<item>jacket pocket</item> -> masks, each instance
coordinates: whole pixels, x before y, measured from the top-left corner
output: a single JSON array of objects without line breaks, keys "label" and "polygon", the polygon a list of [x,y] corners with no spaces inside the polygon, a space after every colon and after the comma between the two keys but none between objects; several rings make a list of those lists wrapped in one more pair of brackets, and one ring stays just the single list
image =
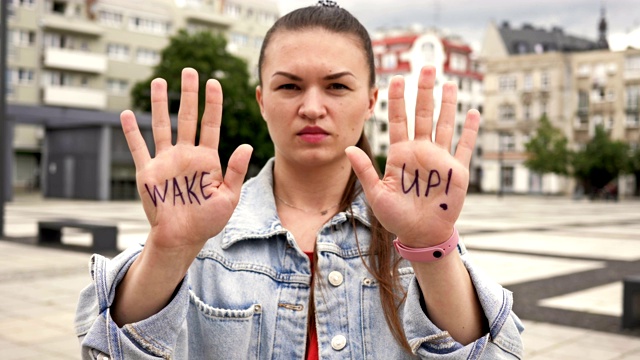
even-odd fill
[{"label": "jacket pocket", "polygon": [[198,338],[189,337],[189,348],[199,349],[196,353],[204,354],[207,359],[260,359],[260,344],[262,313],[262,304],[254,304],[236,309],[226,309],[213,307],[205,303],[190,290],[190,300],[197,314],[199,329],[198,334],[193,334]]}]

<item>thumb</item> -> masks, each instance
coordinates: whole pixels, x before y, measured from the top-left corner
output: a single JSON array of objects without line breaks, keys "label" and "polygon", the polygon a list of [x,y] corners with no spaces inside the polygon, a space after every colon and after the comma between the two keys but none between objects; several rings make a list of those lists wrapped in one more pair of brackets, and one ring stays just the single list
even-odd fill
[{"label": "thumb", "polygon": [[239,194],[247,172],[249,162],[253,149],[249,144],[242,144],[232,154],[229,160],[226,173],[225,172],[224,181],[225,185],[235,194]]},{"label": "thumb", "polygon": [[362,149],[354,146],[350,146],[345,151],[348,158],[355,173],[363,187],[364,193],[370,194],[375,187],[379,183],[380,179],[370,159]]}]

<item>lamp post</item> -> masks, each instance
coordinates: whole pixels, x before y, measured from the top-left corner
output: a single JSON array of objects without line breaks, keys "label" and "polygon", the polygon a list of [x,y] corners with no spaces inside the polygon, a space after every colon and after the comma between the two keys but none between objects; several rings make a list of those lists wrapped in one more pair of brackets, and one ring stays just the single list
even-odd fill
[{"label": "lamp post", "polygon": [[6,188],[10,183],[10,179],[7,179],[8,172],[6,171],[8,158],[10,154],[8,150],[10,148],[8,132],[10,128],[8,124],[6,106],[6,71],[7,49],[7,6],[8,0],[0,0],[0,7],[0,239],[4,236],[5,207],[6,193]]}]

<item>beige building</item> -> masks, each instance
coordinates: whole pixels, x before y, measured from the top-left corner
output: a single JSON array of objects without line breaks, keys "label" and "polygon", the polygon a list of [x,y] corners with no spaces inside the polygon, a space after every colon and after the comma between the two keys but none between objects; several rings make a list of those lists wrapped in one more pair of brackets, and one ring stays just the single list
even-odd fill
[{"label": "beige building", "polygon": [[[153,68],[160,60],[160,52],[168,43],[168,38],[182,27],[190,31],[208,31],[225,34],[228,40],[228,50],[247,60],[251,73],[255,75],[258,56],[264,35],[279,16],[276,0],[39,0],[11,0],[9,6],[7,60],[7,103],[45,109],[49,106],[110,112],[116,114],[130,106],[129,91],[135,83],[150,76]],[[44,133],[42,123],[31,123],[17,117],[14,121],[13,144],[16,156],[10,166],[15,189],[38,187],[42,144]]]},{"label": "beige building", "polygon": [[[511,28],[506,22],[500,26],[491,23],[486,31],[481,58],[486,70],[484,79],[485,107],[481,140],[483,150],[482,163],[482,190],[491,192],[569,194],[574,191],[575,184],[571,179],[551,174],[541,175],[530,171],[523,165],[526,158],[525,145],[535,132],[540,118],[545,115],[553,125],[564,132],[572,149],[579,149],[592,137],[596,125],[601,124],[610,132],[612,138],[626,141],[633,147],[637,147],[640,140],[638,113],[638,98],[640,94],[640,50],[609,51],[606,41],[606,22],[601,20],[599,29],[600,37],[598,41],[591,41],[565,34],[559,27],[549,31],[526,24],[519,29]],[[633,179],[622,178],[619,183],[621,195],[632,194],[635,186]]]}]

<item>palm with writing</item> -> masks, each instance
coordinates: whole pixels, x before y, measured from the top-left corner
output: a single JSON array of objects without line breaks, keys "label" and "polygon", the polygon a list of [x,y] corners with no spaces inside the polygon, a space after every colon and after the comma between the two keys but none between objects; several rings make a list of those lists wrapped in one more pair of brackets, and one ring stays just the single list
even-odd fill
[{"label": "palm with writing", "polygon": [[222,110],[222,88],[217,80],[209,80],[206,85],[206,103],[202,119],[199,146],[194,145],[198,121],[198,73],[193,69],[187,68],[182,71],[181,102],[178,117],[178,129],[176,145],[172,145],[172,134],[168,110],[167,85],[163,79],[154,79],[151,84],[152,124],[156,155],[152,158],[137,125],[134,114],[128,110],[121,114],[122,126],[135,163],[137,185],[146,215],[151,226],[149,240],[155,248],[167,251],[189,249],[191,253],[199,251],[206,241],[223,229],[237,205],[240,191],[247,169],[252,150],[249,145],[240,145],[230,158],[224,178],[217,150],[219,139]]},{"label": "palm with writing", "polygon": [[432,140],[434,105],[433,92],[435,80],[435,70],[431,67],[424,67],[420,74],[415,114],[415,136],[413,140],[409,140],[404,97],[404,79],[396,76],[391,82],[389,90],[389,117],[390,145],[384,177],[379,179],[368,158],[362,151],[354,147],[349,148],[347,152],[353,168],[360,181],[373,212],[385,228],[398,236],[405,245],[412,247],[427,247],[442,243],[452,234],[454,225],[462,209],[468,186],[470,161],[478,131],[480,117],[476,109],[468,112],[464,128],[454,156],[450,152],[455,120],[457,91],[455,85],[448,83],[443,86],[442,105],[436,128],[435,141]]}]

